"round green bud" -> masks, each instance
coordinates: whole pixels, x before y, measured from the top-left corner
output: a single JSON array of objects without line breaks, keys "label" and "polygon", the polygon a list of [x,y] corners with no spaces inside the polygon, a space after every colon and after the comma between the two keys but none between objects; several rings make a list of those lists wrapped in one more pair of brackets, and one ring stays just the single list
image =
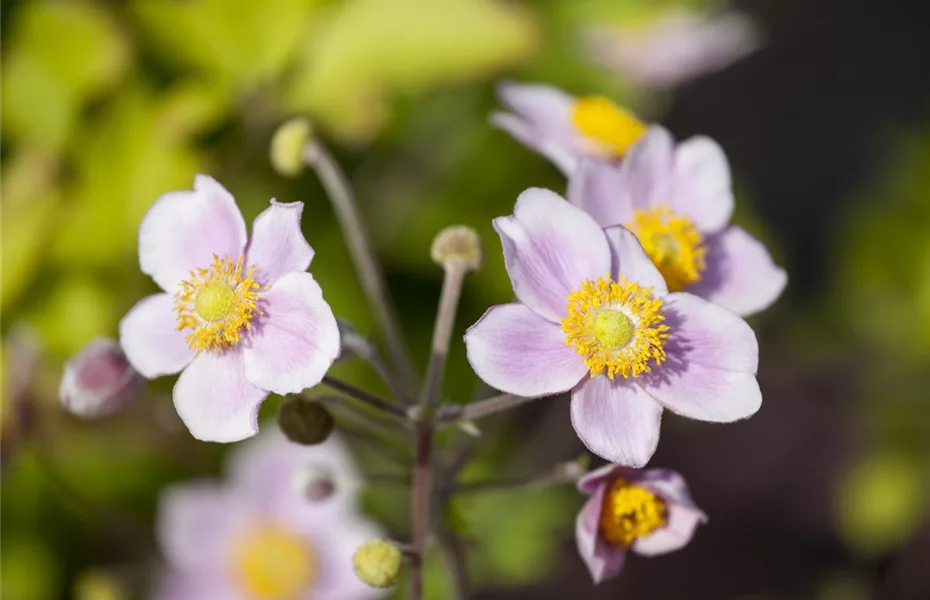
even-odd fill
[{"label": "round green bud", "polygon": [[466,226],[452,226],[441,230],[434,239],[431,249],[431,256],[433,261],[445,267],[451,263],[462,265],[468,270],[477,270],[481,265],[483,257],[481,239],[477,232]]},{"label": "round green bud", "polygon": [[304,152],[312,137],[312,126],[308,119],[300,117],[295,117],[282,124],[274,134],[271,142],[270,155],[271,164],[278,173],[286,177],[296,177],[304,168]]},{"label": "round green bud", "polygon": [[280,428],[287,438],[293,442],[305,445],[312,445],[319,444],[325,441],[333,431],[335,425],[332,417],[328,411],[319,403],[298,398],[289,400],[282,405],[279,412],[278,419]]},{"label": "round green bud", "polygon": [[353,557],[353,568],[358,578],[369,586],[377,588],[389,588],[395,584],[399,575],[402,563],[402,555],[400,551],[395,545],[388,541],[380,539],[374,539],[366,542],[360,546]]}]

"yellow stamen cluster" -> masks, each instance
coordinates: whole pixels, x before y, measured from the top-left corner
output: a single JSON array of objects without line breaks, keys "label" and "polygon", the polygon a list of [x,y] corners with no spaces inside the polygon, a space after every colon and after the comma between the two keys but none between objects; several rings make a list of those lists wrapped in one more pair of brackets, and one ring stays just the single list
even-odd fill
[{"label": "yellow stamen cluster", "polygon": [[227,257],[214,256],[214,261],[210,268],[201,268],[190,272],[190,279],[181,282],[181,289],[175,294],[175,308],[178,319],[177,331],[191,330],[186,339],[190,347],[198,352],[206,350],[224,352],[237,344],[244,330],[250,330],[252,318],[263,313],[257,308],[258,290],[262,288],[254,279],[255,267],[244,268],[243,258],[234,261]]},{"label": "yellow stamen cluster", "polygon": [[598,96],[589,96],[577,99],[571,114],[572,124],[583,136],[592,142],[605,154],[615,157],[622,157],[642,136],[648,128],[632,114],[606,98]]},{"label": "yellow stamen cluster", "polygon": [[666,357],[664,346],[670,330],[663,323],[662,300],[653,296],[651,288],[640,287],[638,283],[624,281],[616,282],[606,276],[595,281],[587,280],[568,296],[567,314],[560,325],[566,336],[565,344],[574,347],[589,368],[591,377],[604,373],[612,380],[617,373],[625,378],[634,377],[651,370],[650,361],[658,366]]},{"label": "yellow stamen cluster", "polygon": [[307,542],[286,529],[275,527],[263,527],[250,532],[239,540],[234,552],[232,569],[235,577],[248,597],[258,600],[295,600],[306,596],[307,589],[318,579],[318,559],[315,551]]},{"label": "yellow stamen cluster", "polygon": [[689,285],[699,281],[706,266],[705,261],[707,249],[702,236],[692,221],[686,217],[678,215],[668,206],[660,206],[652,209],[636,211],[632,222],[627,227],[635,234],[649,257],[663,276],[670,291],[680,291]]},{"label": "yellow stamen cluster", "polygon": [[665,502],[659,497],[642,487],[631,484],[623,479],[616,479],[604,495],[599,527],[601,535],[610,543],[616,546],[628,547],[638,538],[649,534],[667,524],[667,512]]}]

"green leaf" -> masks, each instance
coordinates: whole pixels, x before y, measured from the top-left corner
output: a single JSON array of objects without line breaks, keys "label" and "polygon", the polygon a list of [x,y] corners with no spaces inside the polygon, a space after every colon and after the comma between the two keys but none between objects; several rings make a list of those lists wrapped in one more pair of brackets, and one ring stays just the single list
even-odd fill
[{"label": "green leaf", "polygon": [[18,139],[26,139],[50,149],[60,149],[72,135],[81,109],[86,101],[116,84],[126,72],[131,60],[131,47],[105,9],[89,2],[75,1],[71,2],[36,2],[25,5],[12,28],[12,38],[2,73],[4,133]]}]

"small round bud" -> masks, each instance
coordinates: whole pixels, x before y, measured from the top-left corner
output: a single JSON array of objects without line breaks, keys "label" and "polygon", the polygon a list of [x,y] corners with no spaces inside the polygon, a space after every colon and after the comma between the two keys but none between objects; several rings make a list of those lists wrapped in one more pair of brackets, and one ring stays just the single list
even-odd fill
[{"label": "small round bud", "polygon": [[452,226],[444,229],[434,238],[431,249],[431,256],[433,261],[443,266],[454,263],[464,266],[468,270],[477,270],[481,265],[483,258],[481,238],[474,230],[466,226]]},{"label": "small round bud", "polygon": [[336,482],[330,469],[318,464],[310,464],[295,473],[293,481],[295,492],[302,498],[312,502],[322,502],[332,497],[336,490]]},{"label": "small round bud", "polygon": [[353,568],[358,578],[367,585],[377,588],[389,588],[395,584],[400,572],[402,561],[402,555],[400,551],[394,544],[382,539],[372,539],[360,546],[353,557]]},{"label": "small round bud", "polygon": [[319,403],[301,399],[292,399],[282,405],[279,412],[278,419],[280,428],[287,438],[293,442],[305,445],[315,445],[324,442],[334,430],[334,420],[328,411]]},{"label": "small round bud", "polygon": [[271,164],[278,173],[287,177],[293,177],[299,174],[304,166],[303,156],[307,145],[312,137],[312,126],[307,118],[296,117],[287,121],[280,126],[272,137],[270,152]]},{"label": "small round bud", "polygon": [[143,377],[133,369],[119,345],[113,340],[105,338],[97,338],[66,363],[60,386],[60,399],[63,407],[76,416],[87,419],[103,417],[119,411],[139,396],[143,385]]}]

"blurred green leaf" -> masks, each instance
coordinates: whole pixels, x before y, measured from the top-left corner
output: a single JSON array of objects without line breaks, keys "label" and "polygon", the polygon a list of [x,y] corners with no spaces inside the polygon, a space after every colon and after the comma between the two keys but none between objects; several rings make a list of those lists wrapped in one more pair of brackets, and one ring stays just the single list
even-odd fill
[{"label": "blurred green leaf", "polygon": [[133,264],[139,223],[155,199],[165,191],[191,188],[195,173],[202,168],[202,159],[192,149],[184,136],[195,132],[217,117],[215,99],[190,87],[173,88],[167,95],[158,96],[144,86],[137,86],[126,90],[78,143],[74,186],[69,190],[63,227],[55,241],[52,253],[59,263],[70,266],[100,267],[115,264]]},{"label": "blurred green leaf", "polygon": [[55,598],[61,575],[54,555],[50,548],[38,539],[22,538],[5,535],[3,542],[3,551],[0,555],[0,586],[2,586],[4,597],[27,599]]},{"label": "blurred green leaf", "polygon": [[170,60],[234,91],[242,91],[260,82],[272,80],[286,64],[317,6],[322,0],[269,0],[262,2],[247,0],[193,0],[181,2],[174,0],[136,0],[133,4],[134,12],[157,47]]},{"label": "blurred green leaf", "polygon": [[0,221],[0,235],[3,241],[2,264],[2,285],[0,289],[0,309],[6,309],[21,295],[34,280],[45,249],[55,230],[56,214],[60,199],[59,190],[55,187],[56,163],[46,153],[32,149],[25,149],[15,155],[4,167],[2,175],[3,217]]},{"label": "blurred green leaf", "polygon": [[75,353],[96,336],[115,333],[116,324],[120,316],[115,306],[116,300],[108,288],[88,277],[76,276],[69,276],[58,280],[53,288],[40,300],[30,305],[25,318],[40,334],[48,351],[53,355],[60,357],[67,357]]},{"label": "blurred green leaf", "polygon": [[50,149],[60,149],[72,134],[81,109],[85,101],[116,84],[126,71],[131,61],[131,47],[106,10],[99,5],[79,0],[53,0],[25,4],[12,28],[13,34],[2,72],[3,110],[4,133],[16,139],[26,139]]},{"label": "blurred green leaf", "polygon": [[374,134],[382,124],[386,110],[386,101],[396,92],[417,92],[438,84],[467,80],[511,66],[529,57],[538,46],[538,34],[532,14],[522,8],[490,0],[436,0],[429,2],[414,0],[352,0],[332,11],[307,39],[286,97],[294,110],[308,111],[336,134],[349,139],[364,139]]}]

